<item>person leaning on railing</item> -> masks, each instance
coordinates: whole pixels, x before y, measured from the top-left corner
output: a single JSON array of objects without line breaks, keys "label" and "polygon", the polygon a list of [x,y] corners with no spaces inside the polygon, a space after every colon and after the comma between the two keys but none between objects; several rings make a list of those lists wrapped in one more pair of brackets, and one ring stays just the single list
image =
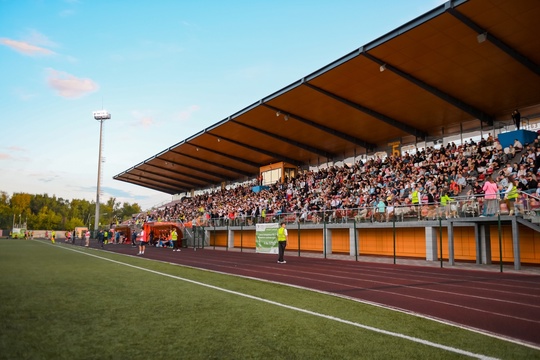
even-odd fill
[{"label": "person leaning on railing", "polygon": [[450,193],[448,190],[444,190],[442,195],[440,199],[442,209],[444,209],[446,218],[455,217],[457,217],[457,209],[455,208],[455,204],[451,204],[454,200],[454,199],[450,197]]},{"label": "person leaning on railing", "polygon": [[481,217],[482,216],[493,216],[497,213],[498,209],[497,201],[498,191],[498,186],[490,175],[485,182],[483,186],[483,190],[485,195],[485,200],[482,213]]},{"label": "person leaning on railing", "polygon": [[509,215],[513,215],[514,214],[515,206],[515,202],[518,197],[518,191],[517,186],[518,182],[517,179],[513,178],[514,177],[509,177],[508,186],[505,191],[504,196],[504,200],[506,204],[509,211]]}]

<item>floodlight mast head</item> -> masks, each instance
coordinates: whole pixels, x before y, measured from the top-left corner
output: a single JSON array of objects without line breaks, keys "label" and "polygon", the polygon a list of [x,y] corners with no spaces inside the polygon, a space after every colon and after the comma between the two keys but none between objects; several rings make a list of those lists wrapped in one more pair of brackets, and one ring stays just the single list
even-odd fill
[{"label": "floodlight mast head", "polygon": [[95,120],[104,120],[109,119],[111,118],[111,114],[108,111],[104,110],[100,110],[98,111],[94,111],[93,114]]}]

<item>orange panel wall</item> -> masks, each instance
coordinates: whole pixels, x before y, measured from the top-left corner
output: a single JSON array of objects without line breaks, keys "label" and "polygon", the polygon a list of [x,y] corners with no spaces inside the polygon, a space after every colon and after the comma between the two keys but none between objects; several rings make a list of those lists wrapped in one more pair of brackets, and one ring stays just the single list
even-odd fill
[{"label": "orange panel wall", "polygon": [[253,250],[256,246],[255,239],[255,230],[236,230],[234,233],[234,247],[243,248],[253,248]]},{"label": "orange panel wall", "polygon": [[[358,228],[357,233],[359,255],[370,255],[393,256],[393,228]],[[396,256],[425,258],[426,254],[425,241],[425,228],[419,227],[417,228],[396,228]],[[323,229],[306,229],[288,228],[289,238],[287,249],[292,250],[311,251],[323,253],[323,246],[324,242]],[[454,256],[457,261],[461,260],[472,261],[476,260],[476,253],[474,227],[454,227]],[[540,264],[540,233],[520,225],[519,232],[520,237],[521,263]],[[331,229],[332,235],[332,252],[349,254],[349,229]],[[513,262],[512,226],[506,225],[501,227],[501,237],[504,262]],[[255,230],[235,230],[234,247],[255,248]],[[490,226],[492,259],[493,263],[499,261],[499,235],[497,226]],[[209,230],[211,246],[227,246],[227,230]],[[442,230],[442,241],[443,259],[448,259],[448,231],[445,226]],[[440,230],[435,227],[438,248],[440,242]],[[437,249],[438,257],[441,249]]]},{"label": "orange panel wall", "polygon": [[540,233],[537,232],[525,227],[520,227],[519,230],[520,237],[520,241],[521,261],[525,263],[529,263],[540,264]]},{"label": "orange panel wall", "polygon": [[348,254],[350,246],[349,245],[349,229],[331,229],[332,243],[332,253],[344,253]]}]

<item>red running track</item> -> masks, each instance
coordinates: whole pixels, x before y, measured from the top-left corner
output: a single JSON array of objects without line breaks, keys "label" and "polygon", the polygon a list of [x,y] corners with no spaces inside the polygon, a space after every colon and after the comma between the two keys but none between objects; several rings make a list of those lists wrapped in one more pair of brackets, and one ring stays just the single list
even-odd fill
[{"label": "red running track", "polygon": [[[184,249],[180,252],[174,252],[170,249],[147,247],[144,257],[209,270],[261,279],[318,290],[350,298],[374,303],[475,329],[540,347],[540,275],[495,273],[480,271],[351,261],[291,256],[287,256],[288,264],[277,264],[277,255],[261,254],[246,252],[205,249]],[[105,245],[106,250],[125,254],[136,255],[138,250],[128,245]]]}]

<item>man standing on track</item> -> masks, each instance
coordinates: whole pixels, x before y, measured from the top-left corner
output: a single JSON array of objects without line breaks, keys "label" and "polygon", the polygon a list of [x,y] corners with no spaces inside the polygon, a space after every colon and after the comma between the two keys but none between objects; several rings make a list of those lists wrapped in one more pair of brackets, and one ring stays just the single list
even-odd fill
[{"label": "man standing on track", "polygon": [[88,247],[89,246],[90,234],[89,230],[86,230],[84,237],[85,235],[85,247]]},{"label": "man standing on track", "polygon": [[181,251],[180,246],[181,248],[181,244],[178,243],[178,234],[175,228],[172,228],[170,236],[171,236],[171,240],[173,243],[173,251]]},{"label": "man standing on track", "polygon": [[145,247],[147,243],[145,236],[145,234],[144,227],[143,227],[140,233],[139,251],[140,252],[136,255],[144,255]]},{"label": "man standing on track", "polygon": [[98,241],[102,249],[103,247],[104,249],[105,236],[103,230],[99,230],[98,237]]},{"label": "man standing on track", "polygon": [[284,253],[286,246],[288,238],[288,231],[287,231],[285,222],[281,222],[280,227],[277,232],[277,236],[279,253],[279,257],[277,263],[282,264],[287,263],[284,259]]}]

